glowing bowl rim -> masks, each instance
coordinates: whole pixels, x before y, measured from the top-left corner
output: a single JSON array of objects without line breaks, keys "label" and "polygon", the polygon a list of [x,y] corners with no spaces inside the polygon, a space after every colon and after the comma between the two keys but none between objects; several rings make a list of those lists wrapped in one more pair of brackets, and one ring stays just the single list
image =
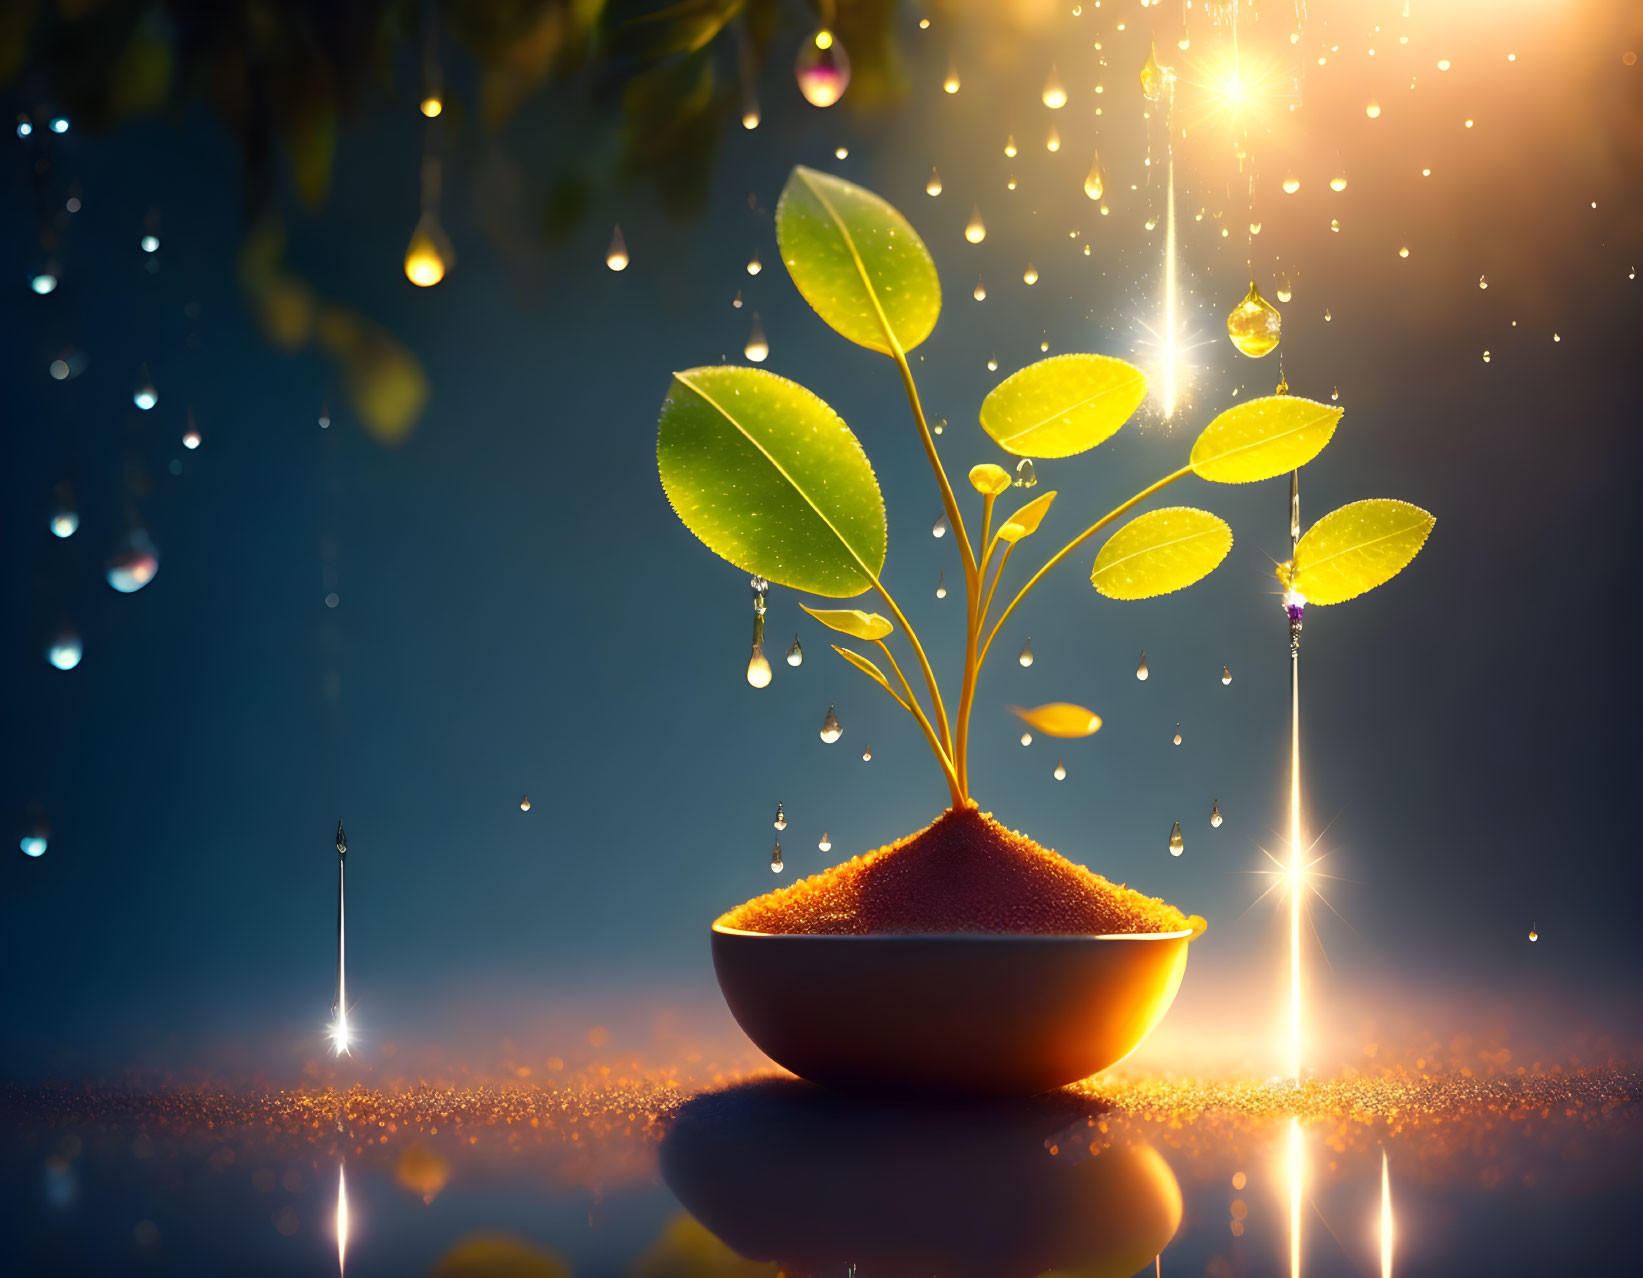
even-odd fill
[{"label": "glowing bowl rim", "polygon": [[1193,928],[1161,933],[1115,933],[1111,934],[995,932],[869,933],[767,933],[737,928],[724,923],[722,916],[711,925],[711,932],[721,935],[770,939],[797,939],[839,941],[1036,941],[1055,942],[1078,941],[1143,941],[1194,940],[1203,932]]}]

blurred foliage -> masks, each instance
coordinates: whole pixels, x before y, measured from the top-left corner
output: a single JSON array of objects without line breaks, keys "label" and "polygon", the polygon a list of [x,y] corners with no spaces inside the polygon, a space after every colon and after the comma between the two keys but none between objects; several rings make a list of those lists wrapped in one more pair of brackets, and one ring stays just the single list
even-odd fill
[{"label": "blurred foliage", "polygon": [[[203,102],[234,139],[241,156],[247,241],[240,271],[248,301],[271,343],[290,351],[316,341],[340,360],[348,395],[377,438],[403,439],[427,396],[426,376],[409,352],[373,323],[329,301],[279,261],[279,211],[287,191],[302,208],[324,207],[347,130],[383,101],[414,111],[427,82],[437,85],[446,107],[438,126],[441,150],[530,148],[530,179],[514,182],[533,210],[518,221],[546,240],[568,236],[611,186],[644,186],[669,217],[689,220],[705,210],[721,140],[739,121],[748,97],[760,85],[770,107],[808,112],[792,80],[791,59],[820,21],[818,5],[766,0],[141,0],[17,0],[0,7],[0,78],[23,109],[63,112],[82,130],[99,131]],[[831,25],[852,58],[852,81],[839,109],[871,114],[897,102],[906,90],[896,22],[903,0],[837,0]],[[397,246],[404,234],[405,209],[388,206],[384,240]],[[552,129],[526,129],[526,113],[551,112]]]}]

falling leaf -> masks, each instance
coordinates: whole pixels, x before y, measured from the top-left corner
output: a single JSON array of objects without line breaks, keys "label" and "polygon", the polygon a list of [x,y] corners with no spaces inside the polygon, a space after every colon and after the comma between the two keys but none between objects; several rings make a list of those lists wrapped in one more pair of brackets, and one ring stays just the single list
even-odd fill
[{"label": "falling leaf", "polygon": [[1031,727],[1048,736],[1067,739],[1087,737],[1094,734],[1103,725],[1100,716],[1082,706],[1065,702],[1053,702],[1031,708],[1010,706],[1010,711]]},{"label": "falling leaf", "polygon": [[801,604],[804,611],[823,624],[836,631],[867,641],[877,641],[890,635],[894,628],[890,620],[879,614],[852,609],[826,610],[813,609]]}]

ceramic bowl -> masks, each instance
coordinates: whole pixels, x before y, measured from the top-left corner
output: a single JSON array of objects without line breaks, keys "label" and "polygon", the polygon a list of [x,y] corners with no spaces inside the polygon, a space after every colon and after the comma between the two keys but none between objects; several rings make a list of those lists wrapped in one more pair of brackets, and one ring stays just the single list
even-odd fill
[{"label": "ceramic bowl", "polygon": [[842,1090],[977,1098],[1033,1095],[1099,1073],[1132,1052],[1168,1010],[1181,981],[1192,931],[1131,935],[1054,936],[1021,934],[883,935],[803,935],[754,933],[730,927],[721,919],[713,925],[711,941],[716,975],[730,1011],[751,1040],[774,1061],[811,1082]]}]

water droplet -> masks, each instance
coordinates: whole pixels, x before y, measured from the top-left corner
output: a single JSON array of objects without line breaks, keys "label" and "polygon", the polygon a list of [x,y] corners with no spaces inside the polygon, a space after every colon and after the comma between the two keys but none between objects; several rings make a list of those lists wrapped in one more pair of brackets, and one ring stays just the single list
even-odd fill
[{"label": "water droplet", "polygon": [[439,96],[430,94],[420,102],[419,109],[426,118],[436,118],[443,112],[443,101]]},{"label": "water droplet", "polygon": [[1276,273],[1275,279],[1276,289],[1276,295],[1279,301],[1286,303],[1292,299],[1291,281],[1287,271],[1281,270]]},{"label": "water droplet", "polygon": [[1228,314],[1227,331],[1234,347],[1248,357],[1259,358],[1268,354],[1279,345],[1281,322],[1280,314],[1260,293],[1253,281],[1244,300]]},{"label": "water droplet", "polygon": [[1139,81],[1143,95],[1148,101],[1155,102],[1160,100],[1163,96],[1169,73],[1157,62],[1155,45],[1150,45],[1147,59],[1139,73]]},{"label": "water droplet", "polygon": [[932,526],[932,537],[939,539],[945,536],[949,527],[945,513],[940,514]]},{"label": "water droplet", "polygon": [[[1538,932],[1534,926],[1532,926],[1528,934],[1528,939],[1532,942],[1538,942]],[[38,855],[38,853],[33,853],[30,855]]]},{"label": "water droplet", "polygon": [[153,384],[146,365],[142,365],[139,382],[133,393],[133,402],[139,410],[148,411],[155,407],[158,399],[157,392]]},{"label": "water droplet", "polygon": [[772,669],[765,655],[761,644],[755,644],[752,649],[747,668],[746,677],[750,686],[756,689],[762,689],[770,684],[772,677]]},{"label": "water droplet", "polygon": [[110,586],[121,593],[133,593],[147,585],[156,575],[158,567],[158,556],[145,531],[136,528],[126,536],[106,567],[106,577]]},{"label": "water droplet", "polygon": [[1407,259],[1409,255],[1409,250],[1407,246],[1399,246],[1398,253],[1399,259]]},{"label": "water droplet", "polygon": [[1173,736],[1173,744],[1177,746],[1181,745],[1182,741],[1182,735],[1180,731],[1180,726],[1178,721],[1176,725],[1176,730]]},{"label": "water droplet", "polygon": [[31,290],[37,295],[47,295],[55,291],[58,285],[58,276],[55,267],[47,266],[31,276],[29,282]]},{"label": "water droplet", "polygon": [[140,242],[140,246],[143,252],[149,254],[156,253],[160,245],[159,237],[151,233],[142,236]]},{"label": "water droplet", "polygon": [[758,313],[754,311],[749,335],[744,350],[744,355],[751,363],[762,363],[769,355],[769,346]]},{"label": "water droplet", "polygon": [[760,109],[756,100],[750,98],[744,107],[742,118],[742,125],[745,130],[751,131],[757,129],[761,121]]},{"label": "water droplet", "polygon": [[997,371],[998,365],[996,357],[989,357],[986,366],[989,372]]},{"label": "water droplet", "polygon": [[938,573],[938,584],[935,593],[937,599],[945,599],[947,592],[944,582],[944,570]]},{"label": "water droplet", "polygon": [[1347,177],[1343,174],[1334,177],[1330,180],[1329,185],[1331,190],[1337,192],[1344,191],[1347,186]]},{"label": "water droplet", "polygon": [[1004,149],[1004,153],[1007,158],[1015,158],[1019,152],[1013,135],[1008,135]]},{"label": "water droplet", "polygon": [[974,299],[978,301],[984,301],[987,295],[984,284],[979,276],[973,294]]},{"label": "water droplet", "polygon": [[52,640],[45,651],[46,658],[53,667],[61,671],[70,671],[79,665],[82,658],[83,648],[81,639],[73,629],[65,627]]},{"label": "water droplet", "polygon": [[939,196],[943,188],[941,179],[935,167],[932,167],[931,173],[926,185],[926,191],[929,196],[934,197]]},{"label": "water droplet", "polygon": [[831,702],[819,734],[822,741],[829,744],[836,742],[842,735],[842,727],[836,715],[834,706]]},{"label": "water droplet", "polygon": [[836,159],[841,160],[848,158],[848,148],[842,145],[835,148],[834,154]]},{"label": "water droplet", "polygon": [[1092,155],[1092,163],[1084,183],[1084,190],[1087,197],[1093,201],[1100,201],[1104,194],[1106,178],[1098,151]]},{"label": "water droplet", "polygon": [[1030,458],[1022,458],[1015,467],[1013,486],[1023,488],[1030,488],[1036,485],[1037,481],[1035,465]]},{"label": "water droplet", "polygon": [[1168,844],[1169,851],[1171,855],[1179,857],[1184,852],[1184,843],[1178,819],[1173,825]]},{"label": "water droplet", "polygon": [[1068,100],[1068,95],[1055,66],[1052,64],[1041,94],[1041,98],[1045,106],[1052,110],[1058,110],[1064,107]]},{"label": "water droplet", "polygon": [[520,801],[520,810],[527,813],[531,808],[531,802],[528,794],[524,794]]},{"label": "water droplet", "polygon": [[836,103],[847,89],[851,73],[850,61],[842,45],[828,28],[822,28],[802,45],[795,63],[795,78],[802,96],[814,107],[827,108]]},{"label": "water droplet", "polygon": [[741,291],[737,290],[732,302],[733,309],[741,309],[743,306],[743,300]]},{"label": "water droplet", "polygon": [[1030,286],[1034,285],[1040,277],[1038,272],[1030,261],[1026,266],[1023,276],[1024,283]]},{"label": "water droplet", "polygon": [[779,840],[774,842],[770,862],[770,868],[773,873],[780,874],[783,870],[783,863],[781,847]]},{"label": "water droplet", "polygon": [[1491,352],[1487,349],[1482,352],[1482,361],[1486,363],[1491,362]]},{"label": "water droplet", "polygon": [[52,534],[62,540],[71,536],[77,531],[80,522],[69,485],[64,481],[56,490],[56,507],[50,518],[49,525]]},{"label": "water droplet", "polygon": [[934,435],[939,436],[943,434],[945,429],[946,423],[945,418],[940,418],[932,426],[932,431]]},{"label": "water droplet", "polygon": [[1296,193],[1299,189],[1300,185],[1299,179],[1293,176],[1284,179],[1282,183],[1282,188],[1285,193],[1290,194]]},{"label": "water droplet", "polygon": [[804,658],[802,649],[798,635],[796,633],[793,642],[786,654],[786,660],[788,665],[795,668],[801,666]]},{"label": "water droplet", "polygon": [[1046,150],[1051,153],[1057,153],[1061,146],[1061,138],[1056,128],[1052,125],[1049,130],[1045,142]]},{"label": "water droplet", "polygon": [[1324,318],[1325,322],[1330,322],[1332,319],[1332,314],[1330,308],[1326,307],[1324,314]]},{"label": "water droplet", "polygon": [[872,754],[870,744],[864,750],[862,756],[862,762],[870,762],[872,758]]},{"label": "water droplet", "polygon": [[950,95],[958,93],[961,83],[955,63],[950,61],[948,70],[942,86],[945,92]]},{"label": "water droplet", "polygon": [[1029,635],[1018,657],[1019,664],[1024,668],[1029,667],[1034,663],[1035,657]]},{"label": "water droplet", "polygon": [[1140,655],[1140,659],[1136,672],[1136,677],[1138,681],[1146,681],[1149,676],[1149,671],[1145,652],[1143,650]]},{"label": "water droplet", "polygon": [[1053,771],[1052,775],[1055,780],[1060,781],[1065,780],[1067,773],[1063,762],[1059,757],[1057,763]]},{"label": "water droplet", "polygon": [[1218,805],[1218,798],[1212,801],[1212,810],[1210,818],[1210,823],[1213,828],[1219,828],[1223,823],[1223,818]]},{"label": "water droplet", "polygon": [[964,232],[966,240],[972,244],[979,244],[986,238],[986,228],[978,206],[973,206],[971,215]]},{"label": "water droplet", "polygon": [[1379,117],[1381,113],[1381,108],[1377,101],[1372,100],[1366,105],[1365,112],[1368,118],[1375,119]]},{"label": "water droplet", "polygon": [[818,843],[818,849],[823,852],[829,852],[832,847],[832,843],[827,832],[825,830]]},{"label": "water droplet", "polygon": [[747,275],[754,276],[759,274],[762,269],[762,264],[756,250],[750,258],[746,266]]},{"label": "water droplet", "polygon": [[614,226],[613,236],[610,242],[605,260],[607,267],[614,272],[619,272],[625,270],[630,261],[628,250],[619,225]]},{"label": "water droplet", "polygon": [[1280,380],[1276,383],[1274,394],[1278,396],[1288,395],[1289,389],[1289,385],[1280,373]]},{"label": "water droplet", "polygon": [[1224,665],[1221,680],[1223,686],[1229,685],[1232,680],[1229,668]]},{"label": "water droplet", "polygon": [[1485,290],[1489,287],[1485,275],[1480,275],[1478,283],[1479,290]]},{"label": "water droplet", "polygon": [[436,285],[444,278],[454,257],[454,251],[435,211],[430,207],[422,215],[407,246],[403,262],[404,273],[411,283],[424,288]]},{"label": "water droplet", "polygon": [[1033,739],[1030,731],[1024,731],[1019,738],[1021,747],[1029,747]]},{"label": "water droplet", "polygon": [[43,833],[32,833],[22,837],[19,841],[19,847],[22,853],[32,858],[40,858],[48,849],[48,836]]},{"label": "water droplet", "polygon": [[783,803],[779,801],[775,818],[773,822],[773,828],[778,831],[784,831],[787,827],[787,823],[785,817]]}]

